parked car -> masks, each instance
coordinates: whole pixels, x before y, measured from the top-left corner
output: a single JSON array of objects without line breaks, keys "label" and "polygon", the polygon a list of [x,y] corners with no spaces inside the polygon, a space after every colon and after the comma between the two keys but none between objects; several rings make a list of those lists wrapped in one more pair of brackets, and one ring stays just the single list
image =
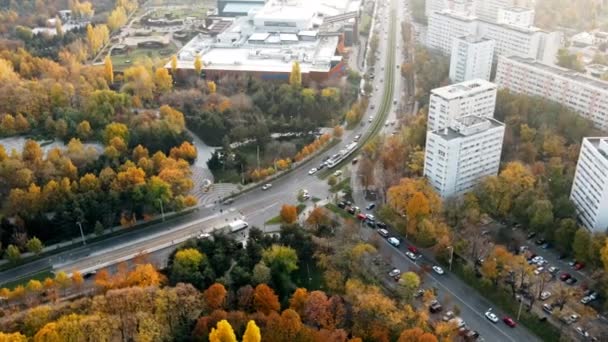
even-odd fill
[{"label": "parked car", "polygon": [[373,210],[375,207],[376,206],[375,203],[370,203],[366,206],[366,210]]},{"label": "parked car", "polygon": [[507,316],[506,315],[503,319],[503,322],[507,325],[512,328],[516,327],[516,322],[511,318]]},{"label": "parked car", "polygon": [[386,238],[387,236],[388,238],[389,232],[385,229],[378,229],[377,231],[380,236],[381,234],[381,236]]},{"label": "parked car", "polygon": [[576,264],[575,262],[574,269],[576,270],[580,270],[584,268],[585,266],[585,264],[581,262],[577,262]]},{"label": "parked car", "polygon": [[437,300],[433,300],[430,305],[429,310],[432,313],[436,313],[441,311],[442,310],[442,306],[441,305]]},{"label": "parked car", "polygon": [[376,227],[382,229],[386,229],[387,227],[388,226],[384,223],[379,221],[377,222],[376,223]]},{"label": "parked car", "polygon": [[365,220],[367,218],[365,214],[361,213],[360,213],[356,215],[357,219],[361,221]]},{"label": "parked car", "polygon": [[553,306],[550,304],[543,304],[543,311],[547,312],[548,314],[552,314]]},{"label": "parked car", "polygon": [[375,216],[370,214],[367,214],[365,215],[367,220],[374,221],[375,221]]},{"label": "parked car", "polygon": [[417,259],[415,254],[409,251],[408,251],[404,253],[406,254],[406,256],[410,259],[414,261],[418,260]]},{"label": "parked car", "polygon": [[566,283],[570,285],[574,285],[578,280],[576,278],[572,277],[568,279],[567,278]]},{"label": "parked car", "polygon": [[273,186],[272,185],[271,183],[266,183],[268,184],[264,184],[262,187],[262,191],[263,189],[264,191],[269,189]]},{"label": "parked car", "polygon": [[395,247],[399,247],[400,243],[400,242],[397,238],[393,237],[389,237],[387,240],[389,243]]},{"label": "parked car", "polygon": [[454,312],[452,311],[448,311],[442,316],[442,320],[446,322],[447,322],[454,318],[455,316]]},{"label": "parked car", "polygon": [[586,338],[588,338],[590,336],[588,332],[584,330],[581,326],[577,326],[575,329],[576,332],[580,335]]},{"label": "parked car", "polygon": [[333,176],[336,177],[340,177],[342,175],[342,171],[340,170],[338,170],[334,172]]},{"label": "parked car", "polygon": [[339,208],[344,209],[346,208],[346,202],[344,201],[340,201],[337,205]]},{"label": "parked car", "polygon": [[401,273],[401,271],[399,269],[395,268],[389,272],[388,275],[391,277],[399,276]]},{"label": "parked car", "polygon": [[551,292],[547,291],[543,291],[540,296],[541,301],[542,300],[545,300],[552,296]]},{"label": "parked car", "polygon": [[559,270],[559,268],[554,266],[548,268],[548,272],[552,274],[556,274]]},{"label": "parked car", "polygon": [[544,270],[544,267],[538,267],[535,271],[534,269],[534,274],[536,275],[540,275],[540,272],[541,274]]},{"label": "parked car", "polygon": [[560,276],[560,280],[565,281],[571,278],[571,275],[568,273],[562,273]]},{"label": "parked car", "polygon": [[308,173],[309,175],[313,175],[318,171],[317,168],[313,168],[311,169],[310,169]]},{"label": "parked car", "polygon": [[489,309],[489,310],[485,312],[485,317],[491,321],[491,322],[496,323],[500,320],[499,319],[494,313],[490,311],[492,309]]},{"label": "parked car", "polygon": [[437,274],[442,275],[445,273],[443,269],[439,266],[436,265],[431,268],[437,273]]},{"label": "parked car", "polygon": [[535,237],[536,236],[536,232],[531,232],[527,235],[527,239],[531,239]]},{"label": "parked car", "polygon": [[535,243],[536,244],[538,245],[542,245],[547,242],[546,241],[544,238],[540,238],[536,240]]},{"label": "parked car", "polygon": [[409,251],[415,254],[419,254],[419,250],[414,246],[410,245],[409,247],[408,245],[408,251]]}]

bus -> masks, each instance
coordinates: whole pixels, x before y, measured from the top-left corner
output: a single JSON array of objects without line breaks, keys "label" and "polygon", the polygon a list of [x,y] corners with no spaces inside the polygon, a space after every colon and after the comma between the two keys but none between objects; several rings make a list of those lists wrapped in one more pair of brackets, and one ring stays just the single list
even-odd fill
[{"label": "bus", "polygon": [[242,220],[237,220],[233,222],[232,222],[229,224],[230,232],[233,233],[237,232],[244,229],[248,228],[248,223]]},{"label": "bus", "polygon": [[326,162],[328,168],[330,168],[330,169],[334,167],[349,156],[354,152],[357,146],[357,142],[352,142],[343,149],[336,155],[330,159]]}]

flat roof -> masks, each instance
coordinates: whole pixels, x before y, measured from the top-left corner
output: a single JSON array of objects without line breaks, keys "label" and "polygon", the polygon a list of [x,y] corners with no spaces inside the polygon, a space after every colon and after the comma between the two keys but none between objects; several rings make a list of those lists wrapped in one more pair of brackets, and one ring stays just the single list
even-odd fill
[{"label": "flat roof", "polygon": [[471,115],[458,119],[454,125],[450,127],[433,131],[433,133],[441,137],[447,141],[478,135],[491,129],[499,127],[504,127],[503,123],[493,118],[487,118]]},{"label": "flat roof", "polygon": [[571,79],[578,82],[583,83],[596,88],[599,88],[603,91],[608,91],[608,82],[595,78],[587,76],[584,74],[568,69],[557,66],[552,66],[541,63],[534,59],[530,58],[525,58],[517,56],[512,56],[506,57],[504,56],[500,58],[505,58],[510,59],[523,64],[561,76],[567,78]]},{"label": "flat roof", "polygon": [[268,20],[289,21],[305,19],[309,19],[313,17],[314,13],[313,9],[309,7],[279,6],[270,6],[266,5],[257,12],[255,16],[255,20]]},{"label": "flat roof", "polygon": [[439,88],[431,89],[431,94],[436,95],[448,100],[467,96],[481,92],[493,89],[497,89],[496,84],[486,81],[482,79],[475,79]]},{"label": "flat roof", "polygon": [[239,13],[246,14],[253,9],[258,9],[263,7],[263,3],[257,3],[254,2],[250,3],[227,3],[224,7],[222,12],[225,13]]},{"label": "flat roof", "polygon": [[521,13],[526,12],[533,12],[534,10],[530,8],[528,8],[517,6],[514,6],[510,7],[504,8],[504,10]]},{"label": "flat roof", "polygon": [[247,39],[250,41],[265,41],[270,35],[270,33],[262,32],[258,33],[254,33]]}]

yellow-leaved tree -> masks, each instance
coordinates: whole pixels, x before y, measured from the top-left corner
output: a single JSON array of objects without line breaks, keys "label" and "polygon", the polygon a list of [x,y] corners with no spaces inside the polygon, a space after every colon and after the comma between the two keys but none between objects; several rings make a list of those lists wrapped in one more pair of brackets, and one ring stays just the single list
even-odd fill
[{"label": "yellow-leaved tree", "polygon": [[229,322],[225,320],[221,320],[221,321],[217,323],[217,328],[212,328],[212,329],[209,335],[209,342],[236,342],[237,340],[232,327]]},{"label": "yellow-leaved tree", "polygon": [[300,66],[299,62],[295,61],[292,65],[292,70],[289,77],[289,83],[294,86],[300,86],[302,82],[302,79]]},{"label": "yellow-leaved tree", "polygon": [[261,340],[261,335],[259,327],[256,324],[253,320],[250,320],[247,325],[245,332],[242,338],[242,342],[260,342]]},{"label": "yellow-leaved tree", "polygon": [[114,82],[114,78],[113,67],[112,61],[109,55],[107,55],[104,60],[104,76],[106,80],[110,85]]}]

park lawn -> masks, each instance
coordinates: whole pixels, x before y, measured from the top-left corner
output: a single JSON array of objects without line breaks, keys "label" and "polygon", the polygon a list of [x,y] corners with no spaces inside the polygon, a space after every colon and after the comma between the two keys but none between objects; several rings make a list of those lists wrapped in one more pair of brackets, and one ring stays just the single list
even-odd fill
[{"label": "park lawn", "polygon": [[[113,55],[111,57],[114,69],[117,70],[123,70],[135,64],[139,60],[143,58],[148,57],[153,60],[157,60],[162,61],[162,64],[174,53],[177,51],[176,45],[172,43],[167,46],[163,48],[159,49],[147,48],[137,48],[127,54]],[[167,52],[161,54],[161,51]]]}]

